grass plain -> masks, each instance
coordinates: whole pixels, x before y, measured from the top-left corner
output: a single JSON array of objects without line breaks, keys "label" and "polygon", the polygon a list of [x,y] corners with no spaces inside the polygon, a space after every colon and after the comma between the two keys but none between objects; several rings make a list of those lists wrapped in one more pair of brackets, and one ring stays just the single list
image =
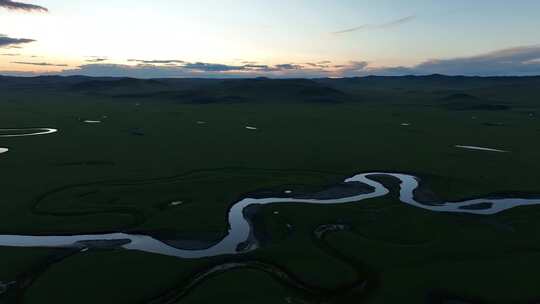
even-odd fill
[{"label": "grass plain", "polygon": [[[252,193],[289,190],[304,192],[336,184],[357,173],[377,171],[404,172],[419,176],[440,199],[454,200],[496,193],[539,193],[540,161],[540,78],[465,78],[434,75],[423,77],[298,80],[156,80],[69,78],[0,78],[0,128],[52,127],[60,132],[45,136],[0,138],[0,146],[11,149],[0,157],[2,191],[0,221],[0,234],[42,235],[111,232],[143,232],[210,242],[218,240],[227,232],[226,212],[233,203]],[[98,250],[70,255],[61,249],[0,248],[0,282],[17,281],[1,295],[6,303],[43,303],[44,297],[53,303],[317,303],[321,301],[348,303],[468,303],[531,303],[540,296],[536,275],[540,269],[540,207],[520,207],[490,217],[434,213],[404,205],[393,195],[356,204],[335,206],[267,205],[257,215],[268,239],[262,249],[241,256],[186,260],[120,250]],[[282,269],[310,288],[303,291],[250,264],[259,260]],[[246,261],[246,266],[213,275],[186,290],[194,276],[212,265]],[[314,239],[313,232],[320,225],[338,222],[349,223],[349,231],[330,232],[321,240]],[[473,145],[511,151],[498,153],[457,149],[454,145]],[[369,282],[364,291],[345,292],[344,287],[362,280]],[[87,124],[84,120],[100,120],[100,124]],[[183,201],[180,206],[168,206],[172,201]]]}]

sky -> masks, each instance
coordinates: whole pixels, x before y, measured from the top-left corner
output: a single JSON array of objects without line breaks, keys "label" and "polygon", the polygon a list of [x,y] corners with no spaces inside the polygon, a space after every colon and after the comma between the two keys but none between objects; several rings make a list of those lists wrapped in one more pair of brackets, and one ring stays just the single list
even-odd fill
[{"label": "sky", "polygon": [[540,75],[540,1],[536,0],[407,0],[166,0],[139,1],[117,0],[76,1],[72,0],[0,0],[0,74],[27,76],[56,74],[61,75],[122,76],[147,78],[164,77],[344,77],[375,75],[420,75],[433,74],[490,76],[521,75]]}]

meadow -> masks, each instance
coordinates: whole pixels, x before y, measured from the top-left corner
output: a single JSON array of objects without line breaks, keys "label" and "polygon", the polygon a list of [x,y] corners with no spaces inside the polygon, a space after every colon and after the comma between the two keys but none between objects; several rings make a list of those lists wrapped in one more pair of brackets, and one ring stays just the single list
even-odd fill
[{"label": "meadow", "polygon": [[[436,199],[451,201],[493,195],[534,196],[540,194],[540,119],[540,78],[455,78],[436,75],[423,77],[298,80],[212,80],[52,78],[0,78],[0,128],[56,128],[59,132],[40,136],[4,138],[0,129],[0,147],[10,151],[0,154],[1,181],[0,235],[68,235],[118,232],[148,234],[164,240],[192,240],[182,246],[206,247],[220,240],[228,231],[227,213],[233,204],[246,197],[280,193],[314,193],[342,183],[347,178],[362,172],[401,172],[418,176]],[[7,303],[42,303],[45,297],[52,303],[534,303],[540,295],[536,278],[540,265],[540,206],[517,207],[491,216],[432,212],[401,203],[394,191],[383,197],[351,204],[315,206],[288,204],[260,206],[254,216],[261,248],[246,253],[195,259],[181,259],[109,246],[94,246],[89,249],[0,247],[0,301]],[[457,145],[485,147],[509,151],[505,153],[459,149]],[[324,224],[340,226],[318,236],[313,233]]]}]

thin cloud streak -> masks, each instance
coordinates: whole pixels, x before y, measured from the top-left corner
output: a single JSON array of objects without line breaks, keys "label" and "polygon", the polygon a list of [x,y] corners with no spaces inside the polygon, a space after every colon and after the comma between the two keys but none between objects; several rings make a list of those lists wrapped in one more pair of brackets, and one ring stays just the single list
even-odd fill
[{"label": "thin cloud streak", "polygon": [[94,63],[98,63],[103,62],[109,60],[107,57],[93,56],[88,56],[85,62]]},{"label": "thin cloud streak", "polygon": [[66,64],[58,64],[43,62],[30,62],[18,61],[14,61],[10,63],[24,65],[44,66],[63,67],[68,67],[68,65]]},{"label": "thin cloud streak", "polygon": [[9,37],[5,35],[0,34],[0,48],[18,48],[17,45],[34,42],[36,41],[32,39],[22,38],[15,38]]},{"label": "thin cloud streak", "polygon": [[130,62],[134,62],[146,64],[179,64],[186,63],[184,62],[186,61],[173,59],[169,60],[149,60],[133,59],[129,59],[126,61]]},{"label": "thin cloud streak", "polygon": [[374,30],[387,29],[399,26],[403,24],[409,23],[417,18],[415,15],[410,15],[412,16],[407,16],[402,18],[385,23],[381,24],[366,24],[355,27],[334,32],[331,33],[337,35],[364,30]]},{"label": "thin cloud streak", "polygon": [[[400,66],[378,67],[367,61],[352,61],[342,64],[333,64],[328,61],[323,61],[307,63],[285,63],[273,65],[257,64],[230,65],[221,63],[189,62],[171,65],[163,64],[163,59],[156,64],[142,63],[133,65],[96,63],[86,64],[76,67],[63,69],[57,72],[31,72],[27,75],[75,75],[150,78],[183,77],[200,78],[242,78],[261,77],[284,78],[313,78],[336,77],[359,77],[371,75],[388,76],[421,75],[441,74],[454,76],[458,75],[471,76],[527,76],[540,75],[540,45],[517,47],[499,50],[478,55],[465,57],[427,60],[416,65],[410,66]],[[67,65],[38,62],[30,62],[18,61],[17,64],[29,64],[41,66],[47,66],[66,67]],[[4,71],[3,73],[15,74],[15,72]]]},{"label": "thin cloud streak", "polygon": [[241,71],[245,69],[245,66],[236,66],[224,64],[208,63],[200,62],[196,62],[194,63],[186,63],[182,65],[182,68],[198,71],[205,72],[216,72],[237,71]]},{"label": "thin cloud streak", "polygon": [[10,0],[0,0],[0,6],[9,10],[17,10],[29,12],[35,11],[38,12],[48,12],[48,9],[44,7],[36,5],[19,2]]}]

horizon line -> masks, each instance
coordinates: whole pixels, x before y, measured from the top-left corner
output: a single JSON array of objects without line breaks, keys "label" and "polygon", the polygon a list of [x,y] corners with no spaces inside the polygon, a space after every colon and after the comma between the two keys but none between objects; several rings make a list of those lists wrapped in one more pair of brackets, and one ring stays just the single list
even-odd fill
[{"label": "horizon line", "polygon": [[141,80],[164,79],[183,79],[190,80],[188,79],[213,80],[248,80],[252,79],[269,80],[277,80],[320,79],[347,79],[370,78],[378,77],[381,78],[395,78],[418,77],[432,77],[437,76],[437,77],[460,78],[535,78],[540,77],[540,74],[534,75],[488,75],[490,76],[482,75],[455,75],[435,73],[429,74],[415,74],[393,75],[378,75],[374,74],[370,75],[355,76],[337,77],[272,77],[264,76],[242,77],[184,77],[180,76],[176,77],[171,76],[169,77],[157,77],[147,78],[127,76],[91,76],[82,74],[78,75],[45,74],[41,75],[9,75],[0,73],[0,77],[9,78],[26,78],[24,79],[47,77],[70,78],[98,78],[121,79],[136,79]]}]

